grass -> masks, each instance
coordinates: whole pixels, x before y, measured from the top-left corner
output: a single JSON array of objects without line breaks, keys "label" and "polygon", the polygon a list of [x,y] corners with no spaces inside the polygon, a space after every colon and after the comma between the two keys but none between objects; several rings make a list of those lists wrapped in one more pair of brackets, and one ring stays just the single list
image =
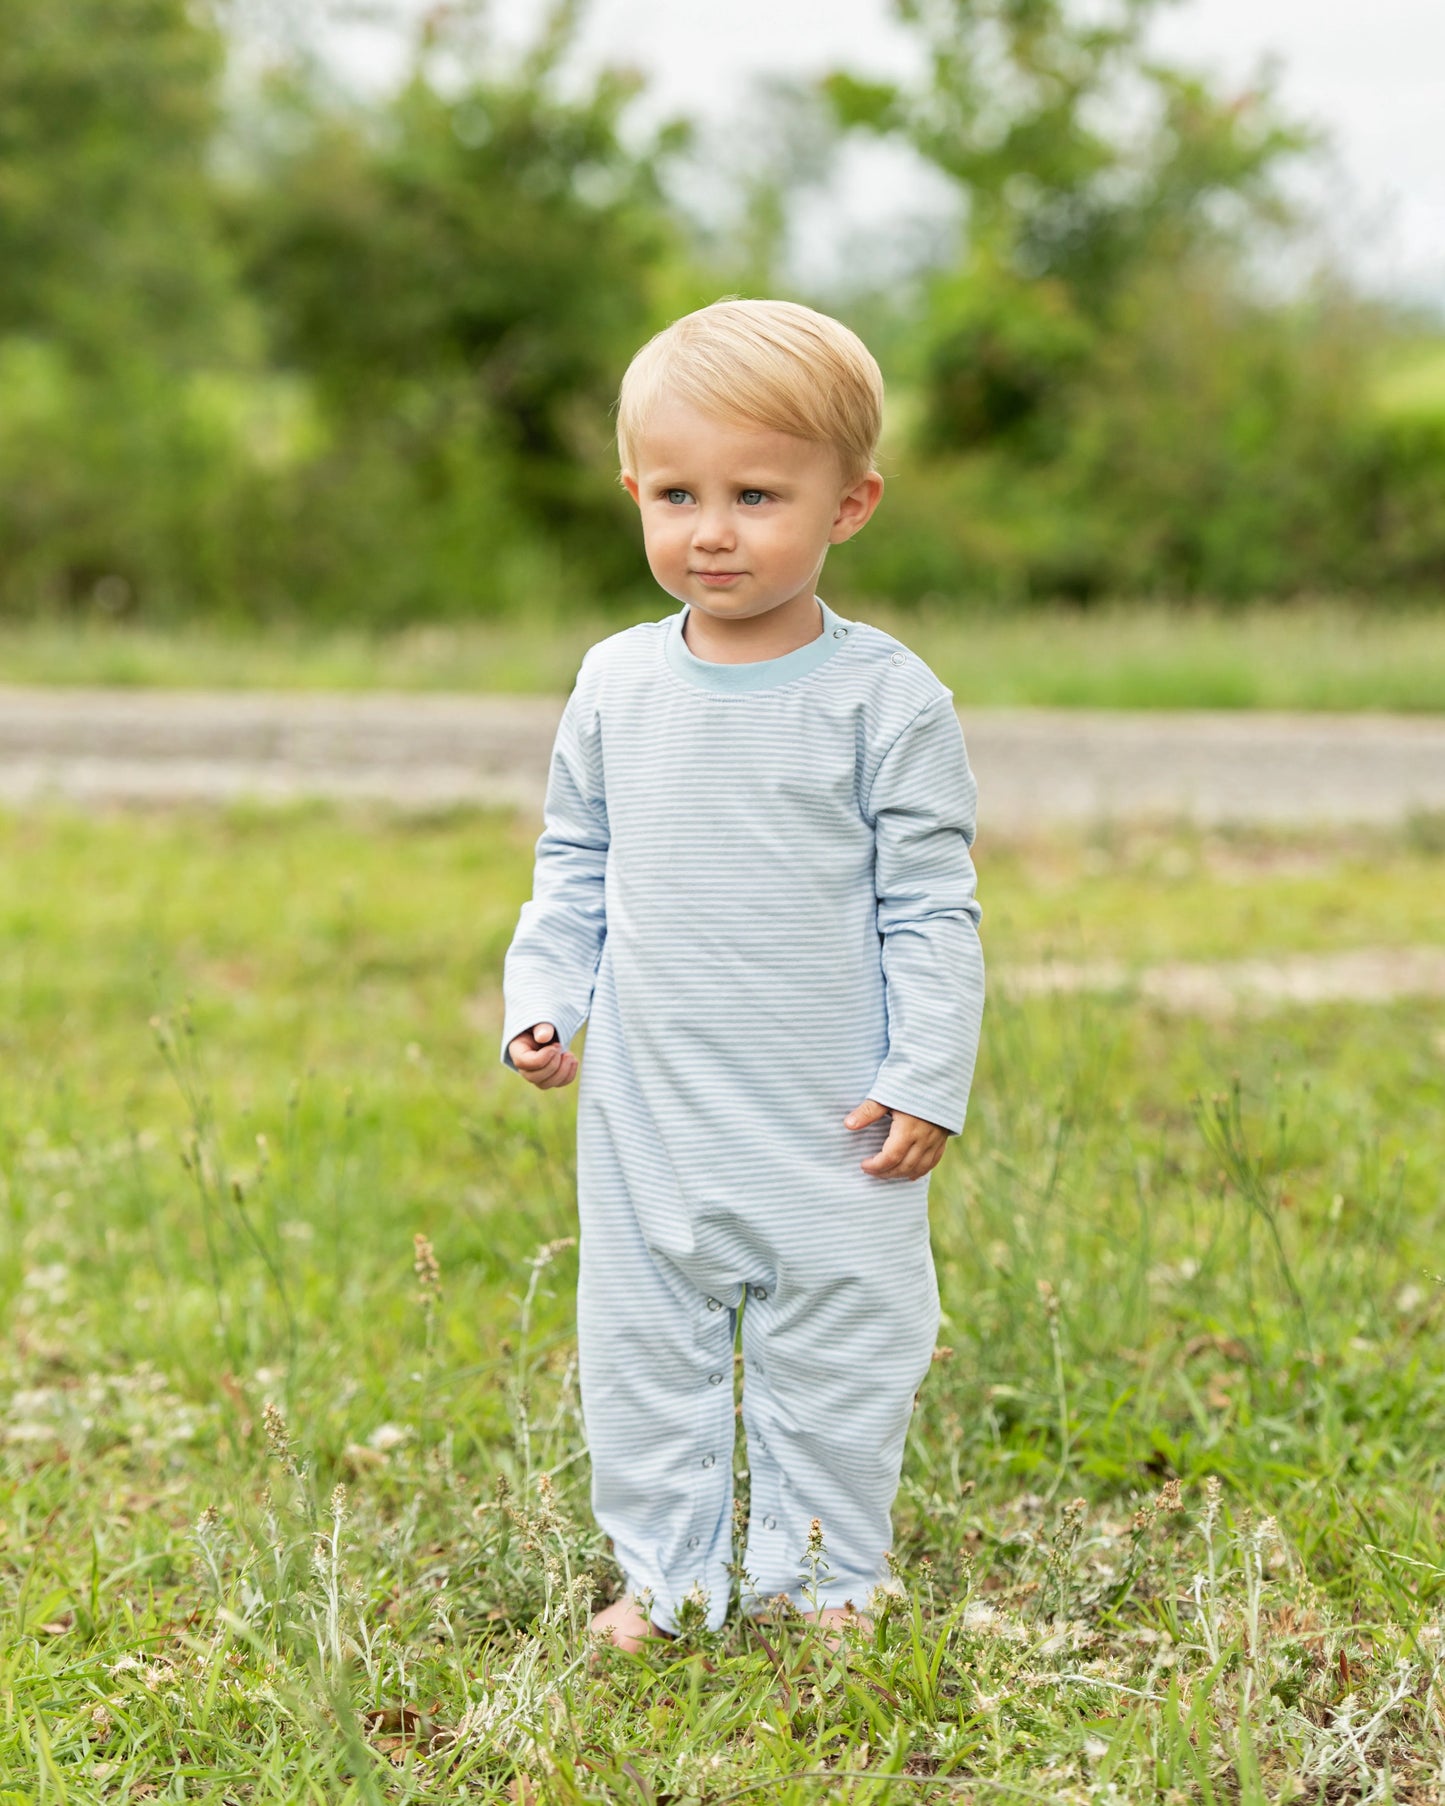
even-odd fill
[{"label": "grass", "polygon": [[1433,336],[1399,346],[1385,362],[1376,379],[1373,398],[1377,409],[1384,414],[1397,417],[1409,416],[1429,421],[1445,419],[1445,342]]},{"label": "grass", "polygon": [[[970,1125],[931,1194],[944,1342],[920,1402],[896,1515],[895,1582],[873,1629],[835,1653],[783,1617],[588,1667],[580,1628],[617,1580],[588,1516],[573,1344],[572,1094],[532,1094],[495,1066],[498,963],[529,880],[530,826],[492,815],[409,819],[304,811],[0,818],[0,1614],[0,1802],[754,1801],[1437,1801],[1445,1797],[1445,1415],[1439,1127],[1445,1102],[1445,1022],[1438,1004],[1295,1010],[1241,1023],[1172,1018],[1118,998],[993,998]],[[1441,855],[1430,839],[1298,842],[1153,834],[981,850],[989,956],[997,970],[1049,952],[1204,958],[1437,939]]]},{"label": "grass", "polygon": [[[968,705],[1128,708],[1256,708],[1425,712],[1445,710],[1445,617],[1436,609],[1381,609],[1323,600],[1229,612],[1141,605],[1088,611],[1051,609],[1000,615],[936,606],[908,616],[861,606],[855,611],[912,644]],[[93,622],[0,627],[0,682],[180,687],[441,690],[565,693],[587,646],[633,619],[660,618],[671,606],[660,594],[631,615],[535,615],[526,620],[418,627],[386,635],[357,631],[222,629],[199,624],[163,629]]]}]

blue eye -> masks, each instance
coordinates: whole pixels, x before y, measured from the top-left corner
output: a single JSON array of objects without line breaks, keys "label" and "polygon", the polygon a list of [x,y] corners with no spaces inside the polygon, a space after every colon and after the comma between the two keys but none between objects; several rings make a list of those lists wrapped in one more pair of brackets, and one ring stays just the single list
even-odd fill
[{"label": "blue eye", "polygon": [[766,492],[759,489],[747,489],[741,492],[740,500],[748,506],[756,506],[762,503],[766,498]]},{"label": "blue eye", "polygon": [[684,489],[675,488],[664,491],[664,498],[669,504],[682,505],[691,500],[690,493]]}]

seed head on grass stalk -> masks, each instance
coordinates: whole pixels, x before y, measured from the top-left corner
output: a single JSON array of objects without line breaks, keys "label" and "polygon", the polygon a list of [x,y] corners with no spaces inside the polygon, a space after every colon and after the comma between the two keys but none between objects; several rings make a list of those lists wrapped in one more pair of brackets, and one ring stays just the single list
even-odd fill
[{"label": "seed head on grass stalk", "polygon": [[342,1529],[348,1516],[345,1487],[339,1483],[334,1487],[329,1504],[330,1529],[317,1532],[313,1566],[322,1590],[321,1622],[316,1625],[316,1641],[324,1673],[333,1677],[339,1673],[344,1658],[341,1631],[342,1603]]},{"label": "seed head on grass stalk", "polygon": [[757,1596],[756,1581],[743,1564],[748,1530],[748,1508],[743,1498],[735,1494],[732,1505],[731,1556],[726,1569],[730,1585],[730,1612],[744,1600]]},{"label": "seed head on grass stalk", "polygon": [[413,1269],[418,1282],[418,1301],[424,1313],[425,1333],[425,1353],[429,1359],[433,1351],[435,1319],[436,1310],[442,1294],[440,1265],[431,1242],[425,1234],[418,1232],[413,1236],[414,1250]]},{"label": "seed head on grass stalk", "polygon": [[1267,1515],[1257,1526],[1241,1532],[1240,1545],[1245,1582],[1245,1641],[1242,1680],[1241,1713],[1248,1713],[1253,1693],[1267,1682],[1261,1638],[1261,1611],[1267,1561],[1279,1540],[1276,1519]]},{"label": "seed head on grass stalk", "polygon": [[1044,1497],[1051,1501],[1063,1483],[1072,1452],[1072,1439],[1061,1325],[1061,1300],[1053,1285],[1046,1278],[1036,1281],[1036,1288],[1045,1316],[1051,1351],[1060,1439],[1059,1459],[1053,1482]]},{"label": "seed head on grass stalk", "polygon": [[414,1234],[414,1268],[419,1284],[421,1302],[429,1308],[435,1304],[441,1293],[441,1271],[433,1246],[428,1238],[421,1232]]},{"label": "seed head on grass stalk", "polygon": [[1205,1482],[1206,1505],[1200,1526],[1200,1534],[1206,1550],[1207,1572],[1193,1576],[1192,1589],[1198,1624],[1211,1664],[1218,1663],[1220,1656],[1220,1638],[1218,1584],[1218,1554],[1216,1535],[1220,1511],[1222,1486],[1217,1476],[1209,1475]]},{"label": "seed head on grass stalk", "polygon": [[1129,1526],[1129,1541],[1121,1573],[1100,1615],[1100,1624],[1112,1621],[1134,1592],[1146,1568],[1150,1534],[1160,1519],[1183,1511],[1182,1485],[1178,1478],[1170,1478],[1151,1501],[1135,1510]]},{"label": "seed head on grass stalk", "polygon": [[511,1401],[516,1423],[516,1440],[521,1460],[521,1483],[524,1494],[531,1490],[533,1467],[533,1432],[528,1381],[529,1375],[532,1313],[542,1275],[560,1253],[577,1245],[574,1237],[555,1238],[540,1246],[528,1262],[530,1276],[520,1307],[517,1350],[511,1389]]},{"label": "seed head on grass stalk", "polygon": [[820,1584],[825,1585],[833,1576],[827,1557],[825,1538],[820,1519],[815,1517],[811,1520],[803,1562],[808,1576],[803,1591],[810,1602],[810,1608],[816,1612],[820,1609],[818,1596]]},{"label": "seed head on grass stalk", "polygon": [[1045,1555],[1045,1580],[1037,1596],[1035,1617],[1067,1618],[1076,1572],[1076,1553],[1082,1532],[1088,1501],[1076,1496],[1061,1507],[1059,1526],[1050,1539]]},{"label": "seed head on grass stalk", "polygon": [[213,1504],[208,1504],[198,1517],[192,1531],[192,1537],[197,1549],[197,1565],[209,1582],[215,1600],[218,1604],[224,1599],[225,1587],[222,1570],[222,1551],[219,1533],[221,1522],[220,1513]]},{"label": "seed head on grass stalk", "polygon": [[304,1470],[295,1458],[292,1440],[284,1413],[274,1401],[268,1400],[263,1404],[262,1421],[269,1449],[272,1455],[294,1479],[301,1480],[304,1476]]}]

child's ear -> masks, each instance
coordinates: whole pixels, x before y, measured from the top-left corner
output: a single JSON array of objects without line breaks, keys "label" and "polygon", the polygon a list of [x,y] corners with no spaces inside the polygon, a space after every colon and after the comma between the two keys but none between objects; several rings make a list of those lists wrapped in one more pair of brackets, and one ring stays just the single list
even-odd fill
[{"label": "child's ear", "polygon": [[620,481],[635,503],[640,501],[640,487],[638,481],[630,471],[624,469],[620,473]]},{"label": "child's ear", "polygon": [[870,471],[843,494],[829,536],[829,543],[835,544],[843,542],[858,532],[872,516],[883,494],[884,480],[878,472]]}]

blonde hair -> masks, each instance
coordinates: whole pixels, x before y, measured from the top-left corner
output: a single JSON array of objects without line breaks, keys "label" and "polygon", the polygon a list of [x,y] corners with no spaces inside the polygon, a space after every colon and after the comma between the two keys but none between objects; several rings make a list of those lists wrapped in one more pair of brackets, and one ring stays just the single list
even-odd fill
[{"label": "blonde hair", "polygon": [[788,433],[836,448],[846,482],[855,482],[871,470],[882,420],[883,382],[877,363],[857,335],[833,318],[800,304],[774,300],[723,299],[674,321],[639,350],[623,376],[618,407],[618,450],[624,470],[632,470],[638,443],[659,400],[666,394],[686,401],[715,417]]}]

